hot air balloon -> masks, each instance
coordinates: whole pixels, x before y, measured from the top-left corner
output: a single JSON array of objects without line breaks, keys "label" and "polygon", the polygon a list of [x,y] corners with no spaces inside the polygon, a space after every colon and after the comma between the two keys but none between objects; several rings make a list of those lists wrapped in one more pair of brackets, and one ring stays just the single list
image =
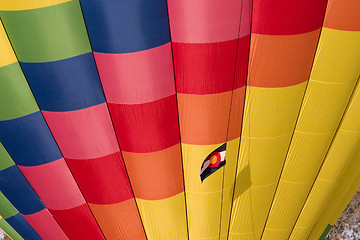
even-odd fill
[{"label": "hot air balloon", "polygon": [[[359,186],[360,109],[360,87],[358,83],[360,72],[360,2],[353,0],[288,1],[284,0],[151,0],[33,0],[2,0],[0,4],[0,213],[0,227],[14,239],[75,240],[146,240],[215,239],[226,240],[318,239],[328,231]],[[216,165],[216,169],[203,180],[200,173],[207,159],[206,167]]]}]

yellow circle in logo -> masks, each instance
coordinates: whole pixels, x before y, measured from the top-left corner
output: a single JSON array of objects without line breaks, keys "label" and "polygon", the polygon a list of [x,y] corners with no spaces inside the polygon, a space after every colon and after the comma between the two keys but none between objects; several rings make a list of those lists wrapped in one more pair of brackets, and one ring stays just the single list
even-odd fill
[{"label": "yellow circle in logo", "polygon": [[217,161],[217,157],[218,156],[214,155],[212,156],[211,156],[209,160],[210,162],[210,164],[215,164]]}]

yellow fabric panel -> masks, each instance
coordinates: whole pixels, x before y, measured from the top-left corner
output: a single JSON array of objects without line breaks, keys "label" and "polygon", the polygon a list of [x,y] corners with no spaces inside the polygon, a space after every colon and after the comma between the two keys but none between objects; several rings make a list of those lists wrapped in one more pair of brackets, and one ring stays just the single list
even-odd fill
[{"label": "yellow fabric panel", "polygon": [[355,81],[360,72],[360,62],[359,58],[360,52],[360,31],[345,31],[323,28],[321,34],[317,51],[310,79],[313,79],[319,81],[324,81],[330,83],[342,83]]},{"label": "yellow fabric panel", "polygon": [[40,8],[45,7],[56,5],[62,3],[72,1],[70,0],[3,0],[1,1],[0,2],[0,10],[9,11],[23,10]]},{"label": "yellow fabric panel", "polygon": [[[339,124],[353,90],[355,84],[360,71],[360,35],[356,32],[347,32],[329,29],[323,29],[312,71],[295,131],[289,150],[276,194],[271,209],[267,223],[263,239],[287,239],[290,235],[292,227],[295,223],[326,154],[336,130]],[[273,234],[278,231],[280,235]]]},{"label": "yellow fabric panel", "polygon": [[316,223],[323,209],[329,200],[337,185],[337,184],[345,170],[360,146],[360,85],[358,84],[353,94],[352,98],[338,130],[332,144],[319,173],[296,223],[294,230],[289,239],[303,239],[307,237]]},{"label": "yellow fabric panel", "polygon": [[[226,163],[225,167],[220,169],[209,177],[205,179],[203,184],[200,179],[200,172],[201,166],[207,155],[222,144],[212,145],[198,145],[182,144],[186,198],[189,229],[189,235],[190,239],[219,239],[220,223],[220,215],[225,216],[223,217],[224,227],[226,227],[230,218],[225,219],[229,214],[231,203],[233,187],[239,143],[239,138],[238,138],[228,142],[226,156]],[[221,208],[221,204],[223,181],[224,168],[225,170],[225,175],[223,206]],[[222,208],[222,213],[220,212]]]},{"label": "yellow fabric panel", "polygon": [[160,200],[150,200],[136,199],[136,200],[146,233],[148,239],[151,240],[165,239],[172,240],[180,240],[187,239],[187,225],[186,218],[184,193],[181,193],[172,197]]},{"label": "yellow fabric panel", "polygon": [[2,22],[0,21],[0,63],[0,67],[2,67],[6,65],[8,65],[17,61],[17,59],[13,51],[12,46],[11,46],[6,33],[3,26]]},{"label": "yellow fabric panel", "polygon": [[[305,89],[307,83],[302,83],[297,85],[283,88],[264,88],[248,87],[246,96],[244,117],[239,156],[239,163],[237,172],[234,199],[230,229],[230,237],[236,239],[240,236],[253,236],[254,239],[260,239],[261,235],[273,197],[293,131],[298,114]],[[238,221],[239,216],[244,220]],[[245,219],[254,219],[251,222]]]}]

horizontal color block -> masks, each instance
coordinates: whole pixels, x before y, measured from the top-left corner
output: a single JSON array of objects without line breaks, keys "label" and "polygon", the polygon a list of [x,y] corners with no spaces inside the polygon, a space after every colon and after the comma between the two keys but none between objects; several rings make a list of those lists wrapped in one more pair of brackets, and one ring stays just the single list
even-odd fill
[{"label": "horizontal color block", "polygon": [[[1,21],[0,22],[0,48],[2,52],[2,53],[0,56],[0,67],[2,67],[15,62],[17,61],[17,59],[12,49],[12,47],[9,41],[6,33]],[[4,3],[0,3],[0,9],[2,7],[1,5]]]},{"label": "horizontal color block", "polygon": [[20,213],[17,214],[5,220],[14,228],[15,232],[16,230],[25,240],[29,239],[34,240],[42,240],[42,239],[38,234],[25,219]]},{"label": "horizontal color block", "polygon": [[29,184],[25,178],[16,166],[11,167],[4,170],[0,171],[0,190],[13,205],[18,209],[21,214],[32,214],[40,211],[46,208]]},{"label": "horizontal color block", "polygon": [[73,208],[81,205],[85,203],[85,201],[64,159],[60,159],[53,162],[42,165],[29,167],[23,167],[19,166],[19,168],[24,175],[45,204],[49,209],[59,210],[64,209]]},{"label": "horizontal color block", "polygon": [[50,6],[57,4],[58,4],[69,1],[71,0],[43,0],[39,1],[39,0],[34,1],[20,0],[13,0],[11,1],[5,1],[1,3],[0,4],[0,10],[7,10],[11,11],[18,10],[24,10],[29,9],[40,8]]},{"label": "horizontal color block", "polygon": [[51,213],[57,221],[64,231],[69,238],[70,239],[76,239],[99,240],[105,240],[103,235],[88,206],[85,204],[78,207],[70,209],[62,210],[50,210]]},{"label": "horizontal color block", "polygon": [[191,94],[209,94],[225,92],[231,90],[233,86],[235,69],[236,54],[238,39],[224,42],[208,43],[172,43],[173,48],[174,66],[175,70],[176,88],[178,93]]},{"label": "horizontal color block", "polygon": [[0,190],[0,215],[5,219],[15,215],[19,212],[18,211],[10,202],[3,194]]},{"label": "horizontal color block", "polygon": [[23,215],[24,217],[31,225],[43,239],[60,240],[65,240],[69,239],[54,219],[53,217],[47,209],[45,209],[41,211],[30,215]]},{"label": "horizontal color block", "polygon": [[180,143],[163,150],[155,152],[141,153],[122,152],[129,175],[133,191],[137,199],[154,200],[158,200],[171,197],[184,191]]},{"label": "horizontal color block", "polygon": [[16,164],[23,166],[33,166],[48,163],[56,160],[62,158],[62,156],[57,146],[41,113],[39,111],[26,116],[6,121],[0,121],[0,140]]},{"label": "horizontal color block", "polygon": [[107,240],[130,239],[145,240],[146,238],[136,204],[134,199],[130,199],[120,203],[109,205],[101,205],[89,204],[89,205],[101,228]]},{"label": "horizontal color block", "polygon": [[[11,158],[8,153],[5,149],[1,142],[0,143],[0,160],[1,158],[0,165],[0,171],[12,166],[16,164],[14,162]],[[1,213],[0,215],[2,215]]]},{"label": "horizontal color block", "polygon": [[227,127],[228,127],[230,106],[232,92],[227,92],[223,93],[206,95],[177,94],[178,100],[179,118],[181,133],[181,142],[189,144],[201,144],[201,145],[222,143],[226,141]]},{"label": "horizontal color block", "polygon": [[[247,78],[248,72],[248,62],[249,58],[250,42],[250,34],[245,36],[238,39],[237,52],[236,63],[235,76],[233,89],[237,89],[242,87],[246,85]],[[248,0],[243,0],[246,1]]]},{"label": "horizontal color block", "polygon": [[4,218],[0,217],[0,229],[8,236],[13,240],[24,240],[13,228]]},{"label": "horizontal color block", "polygon": [[251,46],[249,64],[249,79],[247,84],[254,87],[277,88],[291,86],[307,81],[309,77],[314,58],[320,32],[320,30],[297,35],[279,36],[252,34],[251,41]]},{"label": "horizontal color block", "polygon": [[359,1],[355,0],[344,0],[340,1],[330,0],[327,8],[324,23],[324,27],[329,28],[348,31],[360,31],[360,16],[358,13],[360,10],[360,5]]},{"label": "horizontal color block", "polygon": [[23,116],[34,112],[39,111],[39,109],[32,93],[25,78],[20,66],[18,62],[16,62],[0,68],[0,86],[1,84],[0,93],[0,120],[7,120]]},{"label": "horizontal color block", "polygon": [[41,62],[54,61],[75,56],[86,53],[91,51],[91,49],[83,19],[79,2],[74,0],[45,8],[23,11],[0,11],[0,14],[5,28],[19,61],[26,62]]},{"label": "horizontal color block", "polygon": [[167,44],[147,50],[137,52],[122,54],[116,54],[94,53],[95,58],[103,86],[106,98],[108,103],[131,104],[138,104],[152,102],[171,95],[175,93],[174,77],[172,57],[171,44]]},{"label": "horizontal color block", "polygon": [[310,0],[293,1],[281,0],[254,0],[253,3],[252,30],[253,33],[268,35],[289,35],[305,33],[319,29],[322,25],[326,7],[327,0],[320,0],[316,1]]},{"label": "horizontal color block", "polygon": [[234,90],[231,102],[232,103],[231,108],[230,116],[228,133],[227,140],[230,141],[240,137],[241,128],[242,124],[243,112],[245,97],[245,87],[242,87],[242,88]]},{"label": "horizontal color block", "polygon": [[143,153],[157,151],[170,147],[180,142],[179,136],[178,119],[176,103],[176,94],[150,103],[134,105],[116,104],[108,103],[109,108],[120,145],[122,151]]},{"label": "horizontal color block", "polygon": [[170,0],[168,3],[172,42],[181,43],[209,43],[229,41],[237,38],[239,34],[240,15],[242,14],[241,18],[249,23],[243,25],[248,26],[240,29],[240,36],[249,34],[250,27],[249,20],[249,15],[250,11],[244,11],[242,12],[242,7],[246,8],[247,5],[242,6],[242,1],[236,0],[229,0],[224,3],[214,0],[202,0],[198,1],[184,0]]},{"label": "horizontal color block", "polygon": [[71,111],[89,107],[100,104],[105,102],[103,91],[101,85],[92,53],[87,53],[78,56],[57,61],[41,63],[21,63],[22,69],[37,101],[41,110],[48,111]]},{"label": "horizontal color block", "polygon": [[168,22],[167,5],[166,0],[159,0],[147,1],[141,0],[125,1],[107,0],[103,1],[93,0],[80,0],[93,49],[95,52],[112,53],[125,53],[139,51],[159,46],[164,44],[170,42],[169,26]]},{"label": "horizontal color block", "polygon": [[51,112],[43,111],[43,114],[53,135],[57,142],[65,158],[80,159],[87,159],[100,157],[114,153],[120,150],[116,138],[108,110],[105,103],[88,108],[69,112]]},{"label": "horizontal color block", "polygon": [[140,199],[136,199],[142,219],[146,233],[148,239],[152,239],[183,240],[188,239],[186,216],[185,202],[185,198],[184,193],[180,193],[172,197],[156,201],[149,201]]},{"label": "horizontal color block", "polygon": [[66,159],[73,174],[82,191],[87,202],[97,204],[111,204],[123,201],[132,198],[133,196],[124,166],[120,152],[117,152],[113,154],[93,159],[83,159],[79,160],[75,159]]}]

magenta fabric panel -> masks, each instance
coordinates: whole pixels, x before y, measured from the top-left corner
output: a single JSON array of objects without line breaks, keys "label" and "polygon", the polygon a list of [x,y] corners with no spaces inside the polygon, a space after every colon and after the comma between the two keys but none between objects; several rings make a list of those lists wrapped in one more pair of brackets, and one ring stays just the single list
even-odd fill
[{"label": "magenta fabric panel", "polygon": [[174,77],[172,59],[171,44],[169,43],[157,47],[142,51],[122,54],[111,54],[94,52],[95,58],[108,103],[131,104],[140,104],[155,101],[171,95],[175,94]]},{"label": "magenta fabric panel", "polygon": [[85,201],[76,183],[63,158],[47,164],[30,167],[25,167],[19,166],[19,168],[24,175],[37,193],[42,199],[46,204],[49,209],[59,210],[73,208],[85,204]]},{"label": "magenta fabric panel", "polygon": [[44,240],[67,240],[69,239],[65,234],[53,217],[47,209],[38,212],[30,215],[23,215],[23,216],[27,221],[34,229],[40,236]]}]

